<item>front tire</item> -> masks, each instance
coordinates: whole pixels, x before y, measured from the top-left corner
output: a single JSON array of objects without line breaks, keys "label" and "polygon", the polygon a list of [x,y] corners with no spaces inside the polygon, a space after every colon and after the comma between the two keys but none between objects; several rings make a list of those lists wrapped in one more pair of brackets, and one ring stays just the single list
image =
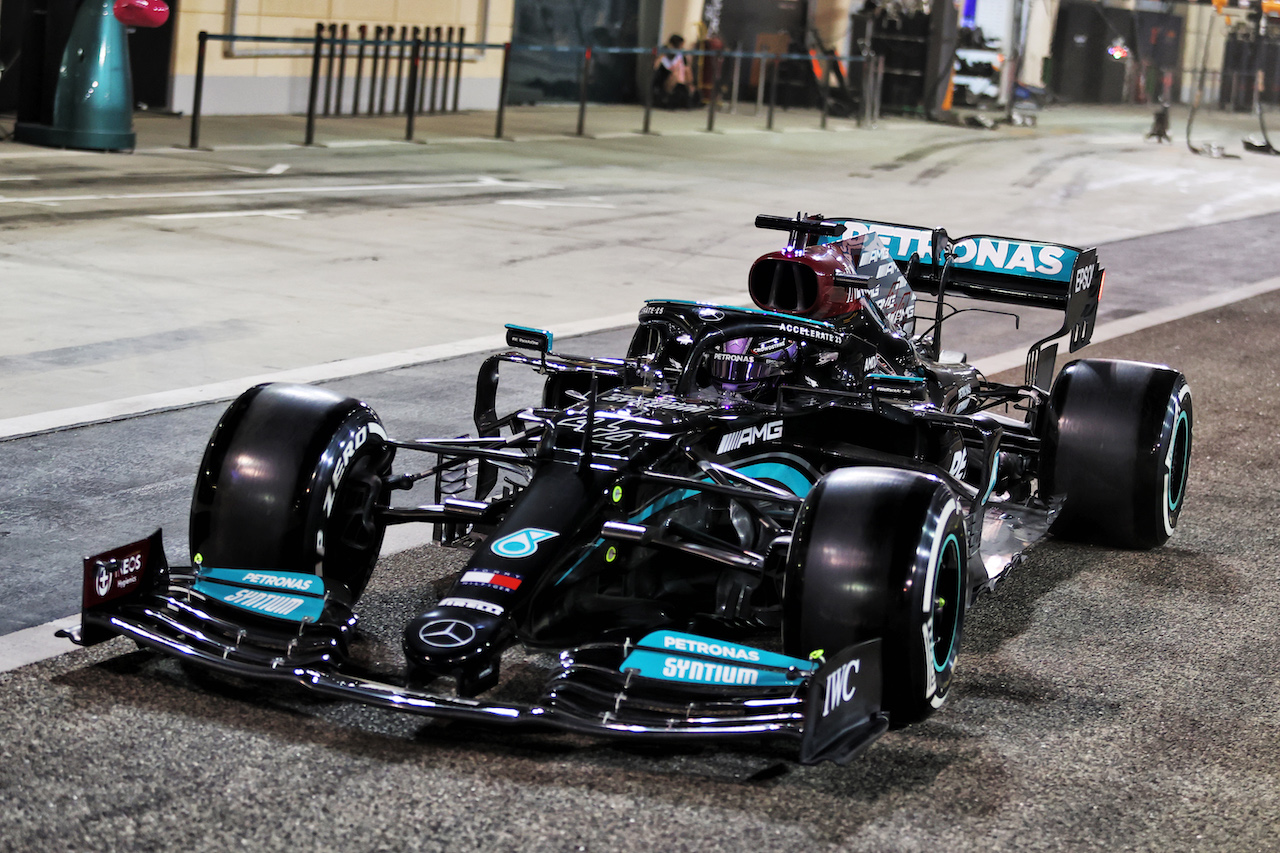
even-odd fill
[{"label": "front tire", "polygon": [[1064,497],[1062,508],[1050,531],[1056,535],[1085,542],[1146,549],[1162,545],[1173,533],[1184,504],[1189,473],[1193,427],[1192,394],[1183,374],[1171,368],[1128,361],[1089,359],[1068,363],[1053,385],[1050,401],[1052,412],[1050,442],[1055,444],[1047,492]]},{"label": "front tire", "polygon": [[377,510],[387,505],[383,479],[389,472],[394,451],[376,414],[364,403],[324,389],[303,385],[274,384],[258,386],[245,392],[226,411],[210,439],[197,478],[190,515],[190,546],[194,564],[226,568],[250,568],[314,574],[345,585],[355,600],[364,589],[380,551],[385,526]]},{"label": "front tire", "polygon": [[850,645],[876,638],[882,639],[883,707],[895,729],[924,719],[944,703],[950,691],[967,602],[966,575],[967,548],[962,512],[956,497],[942,481],[928,474],[889,468],[865,467],[838,470],[823,477],[808,494],[799,512],[786,568],[783,640],[787,654],[803,657],[820,650],[828,657]]}]

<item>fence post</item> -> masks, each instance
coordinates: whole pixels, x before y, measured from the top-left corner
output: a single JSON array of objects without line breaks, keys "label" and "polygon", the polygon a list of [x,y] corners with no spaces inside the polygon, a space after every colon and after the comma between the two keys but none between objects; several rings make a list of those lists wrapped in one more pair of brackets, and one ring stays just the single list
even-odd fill
[{"label": "fence post", "polygon": [[769,99],[766,129],[770,130],[774,130],[774,116],[777,98],[777,87],[780,68],[781,57],[776,55],[772,59],[773,69],[769,87]]},{"label": "fence post", "polygon": [[456,113],[459,109],[460,88],[463,65],[463,46],[465,43],[465,27],[459,27],[458,40],[457,65],[454,80],[453,107],[452,111]]},{"label": "fence post", "polygon": [[454,29],[451,25],[446,31],[443,65],[443,77],[441,82],[440,105],[440,112],[448,112],[448,100],[450,76],[451,72]]},{"label": "fence post", "polygon": [[314,144],[315,124],[317,104],[324,27],[323,23],[316,23],[309,90],[304,144],[309,146]]},{"label": "fence post", "polygon": [[392,108],[392,114],[399,112],[402,102],[402,86],[404,79],[405,48],[408,40],[408,26],[401,25],[400,38],[397,47],[397,77],[394,92]]},{"label": "fence post", "polygon": [[580,76],[579,107],[576,136],[584,136],[590,70],[592,57],[592,48],[588,45],[584,50]]},{"label": "fence post", "polygon": [[358,28],[358,36],[359,42],[357,51],[355,72],[353,78],[353,88],[351,116],[359,116],[359,102],[363,71],[363,66],[365,47],[365,43],[367,39],[367,25],[361,23]]},{"label": "fence post", "polygon": [[336,58],[336,42],[337,24],[331,23],[328,27],[329,34],[325,81],[325,87],[323,116],[330,116],[332,112],[332,103],[334,67]]},{"label": "fence post", "polygon": [[[421,29],[422,44],[419,54],[421,64],[419,70],[419,76],[417,90],[417,99],[416,108],[419,113],[424,113],[426,108],[427,66],[429,47],[431,40],[431,28],[424,25]],[[418,38],[418,28],[414,27],[414,37]]]},{"label": "fence post", "polygon": [[418,35],[418,28],[414,26],[414,35],[411,49],[409,78],[405,103],[405,109],[407,114],[406,125],[406,141],[414,142],[414,127],[417,103],[417,90],[420,78],[419,67],[419,56],[422,42]]},{"label": "fence post", "polygon": [[388,25],[385,30],[385,41],[382,47],[383,57],[378,112],[380,116],[386,114],[386,106],[390,68],[391,52],[394,39],[394,26]]},{"label": "fence post", "polygon": [[741,51],[737,50],[734,57],[732,72],[730,114],[736,114],[737,107],[739,96],[739,90],[741,73]]},{"label": "fence post", "polygon": [[707,132],[713,132],[716,112],[718,108],[720,81],[722,66],[722,57],[718,51],[714,57],[709,58],[711,69],[710,73],[711,87],[711,96],[708,102]]},{"label": "fence post", "polygon": [[205,64],[207,52],[208,32],[201,30],[198,36],[198,53],[193,98],[190,133],[189,147],[196,150],[199,146],[199,128],[202,104]]},{"label": "fence post", "polygon": [[442,27],[436,26],[435,32],[432,68],[432,76],[428,109],[429,114],[436,112],[436,93],[440,68],[440,55],[443,35],[443,31]]},{"label": "fence post", "polygon": [[345,65],[347,58],[347,42],[349,33],[348,24],[344,23],[341,27],[340,36],[341,43],[339,48],[337,81],[334,108],[335,115],[341,116],[344,89]]},{"label": "fence post", "polygon": [[378,66],[383,27],[379,25],[375,27],[373,41],[371,49],[371,63],[369,81],[370,90],[366,112],[368,116],[374,115],[377,100],[378,78]]},{"label": "fence post", "polygon": [[759,68],[757,78],[757,86],[755,110],[753,115],[758,117],[764,106],[764,102],[766,83],[768,75],[769,58],[759,59]]},{"label": "fence post", "polygon": [[501,139],[503,135],[505,105],[507,98],[508,77],[511,52],[511,42],[506,42],[503,46],[503,55],[496,123],[495,138]]},{"label": "fence post", "polygon": [[863,109],[858,118],[859,127],[869,127],[872,122],[872,91],[873,79],[876,75],[876,56],[863,53]]},{"label": "fence post", "polygon": [[821,104],[821,111],[820,128],[824,130],[828,129],[829,99],[829,81],[831,77],[831,60],[829,55],[824,55],[822,79],[819,82],[818,88]]},{"label": "fence post", "polygon": [[873,122],[878,122],[881,116],[881,106],[885,67],[885,55],[879,55],[876,59],[876,71],[875,80],[873,88],[874,94],[874,105],[872,118]]},{"label": "fence post", "polygon": [[645,135],[650,133],[651,114],[653,103],[653,94],[655,67],[658,61],[658,47],[651,48],[649,68],[646,77],[646,83],[644,99],[644,114],[642,131]]}]

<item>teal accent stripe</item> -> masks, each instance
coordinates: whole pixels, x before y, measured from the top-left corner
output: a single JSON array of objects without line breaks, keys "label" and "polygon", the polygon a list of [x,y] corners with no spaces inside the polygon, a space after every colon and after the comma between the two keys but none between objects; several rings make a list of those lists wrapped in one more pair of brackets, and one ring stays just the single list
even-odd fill
[{"label": "teal accent stripe", "polygon": [[[946,653],[939,664],[935,648],[933,652],[933,665],[936,672],[944,671],[955,647],[957,629],[959,625],[958,619],[953,623],[950,641]],[[959,563],[959,549],[958,540],[955,534],[949,534],[939,553],[939,569],[946,556],[948,549],[953,548],[955,552],[956,562]],[[957,572],[956,603],[956,608],[962,607],[962,603],[959,597],[962,593],[963,586],[964,567],[960,565]],[[935,581],[935,595],[937,594]]]},{"label": "teal accent stripe", "polygon": [[988,500],[993,492],[996,484],[1001,451],[997,450],[995,453],[995,458],[992,465],[991,475],[985,491],[978,502],[984,505]]},{"label": "teal accent stripe", "polygon": [[211,581],[238,586],[297,595],[323,597],[325,592],[324,580],[315,574],[253,569],[231,569],[201,566],[196,570],[199,580]]},{"label": "teal accent stripe", "polygon": [[264,589],[236,587],[207,580],[199,580],[193,585],[193,590],[210,598],[256,614],[290,622],[314,622],[323,612],[324,599]]},{"label": "teal accent stripe", "polygon": [[772,480],[799,497],[803,497],[807,495],[813,484],[804,473],[793,467],[779,463],[763,462],[745,466],[737,470],[747,476],[760,480]]},{"label": "teal accent stripe", "polygon": [[[749,477],[760,480],[772,480],[799,497],[807,495],[813,484],[803,472],[791,466],[780,463],[763,462],[748,465],[736,470]],[[698,494],[698,490],[690,489],[679,489],[660,497],[628,519],[628,523],[639,523],[660,511]],[[711,482],[711,478],[705,475],[696,479],[700,482]]]},{"label": "teal accent stripe", "polygon": [[[1170,489],[1168,497],[1168,504],[1170,512],[1176,510],[1181,501],[1187,479],[1187,467],[1190,445],[1189,441],[1184,443],[1184,448],[1182,462],[1182,469],[1183,475],[1180,481],[1174,484],[1170,475]],[[1172,442],[1176,445],[1179,433],[1185,431],[1187,422],[1186,410],[1180,410],[1171,438]],[[1177,493],[1175,497],[1172,490],[1176,484]]]},{"label": "teal accent stripe", "polygon": [[912,382],[926,382],[925,378],[912,376],[884,374],[868,374],[867,379],[882,379]]}]

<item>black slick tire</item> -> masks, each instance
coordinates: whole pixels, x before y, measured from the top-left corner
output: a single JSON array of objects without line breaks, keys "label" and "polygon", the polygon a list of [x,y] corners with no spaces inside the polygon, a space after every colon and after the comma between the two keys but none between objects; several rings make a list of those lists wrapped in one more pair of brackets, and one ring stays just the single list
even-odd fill
[{"label": "black slick tire", "polygon": [[968,596],[965,582],[967,550],[962,510],[954,494],[940,479],[923,473],[882,467],[840,469],[823,477],[808,494],[798,516],[786,569],[783,633],[784,647],[792,656],[805,657],[818,650],[829,656],[848,646],[875,638],[882,639],[883,706],[894,729],[924,719],[944,703],[950,691]]},{"label": "black slick tire", "polygon": [[1088,359],[1067,364],[1053,385],[1050,401],[1052,411],[1046,443],[1054,449],[1045,472],[1047,493],[1062,497],[1062,508],[1051,529],[1056,536],[1089,543],[1143,549],[1161,546],[1172,534],[1184,505],[1190,466],[1194,422],[1191,391],[1183,375],[1172,368],[1129,361]]},{"label": "black slick tire", "polygon": [[315,574],[344,584],[354,600],[363,591],[377,559],[385,529],[375,510],[386,503],[383,479],[389,472],[394,451],[376,414],[365,403],[327,390],[304,385],[273,384],[253,387],[231,404],[215,429],[203,457],[194,492],[190,516],[190,546],[194,564],[224,568],[251,568]]}]

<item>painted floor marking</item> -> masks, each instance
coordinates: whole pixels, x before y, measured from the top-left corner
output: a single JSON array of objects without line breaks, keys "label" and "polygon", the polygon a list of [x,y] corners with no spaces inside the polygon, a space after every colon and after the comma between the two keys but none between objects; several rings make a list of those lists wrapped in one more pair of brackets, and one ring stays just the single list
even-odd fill
[{"label": "painted floor marking", "polygon": [[261,169],[239,166],[225,166],[229,170],[240,173],[259,175],[279,175],[284,173],[290,168],[290,164],[278,163],[266,169]]},{"label": "painted floor marking", "polygon": [[[1129,317],[1096,327],[1092,342],[1101,342],[1228,305],[1280,289],[1280,276],[1245,287],[1213,295],[1191,302]],[[72,615],[41,625],[0,636],[0,673],[53,657],[76,649],[69,641],[54,636],[55,631],[79,624],[79,615]],[[381,553],[387,555],[425,544],[430,535],[427,525],[405,525],[388,530]],[[436,357],[442,358],[505,346],[504,336],[496,335],[407,352],[420,354],[432,350],[456,349]],[[635,318],[633,313],[558,326],[557,333],[563,336],[582,334],[630,324]],[[977,360],[974,364],[986,375],[1023,365],[1026,350],[1017,350]],[[283,381],[283,380],[244,379],[166,394],[171,395],[189,394],[206,389],[225,387],[227,397],[233,396],[255,381]],[[383,359],[395,360],[406,353],[391,353],[384,355],[319,366],[341,370],[337,375],[322,378],[336,378],[366,371],[338,367]],[[136,401],[159,400],[166,393],[76,409],[65,409],[61,413],[83,412]],[[0,422],[0,438],[16,434],[9,425],[28,418],[16,418]],[[142,409],[134,412],[120,411],[118,418],[148,410]],[[397,366],[433,359],[417,359],[390,366]],[[207,402],[218,397],[191,401]]]},{"label": "painted floor marking", "polygon": [[510,181],[489,176],[480,176],[470,180],[439,182],[384,184],[359,184],[283,187],[279,186],[237,189],[143,193],[119,193],[11,198],[0,197],[0,204],[29,204],[56,205],[68,202],[109,200],[138,200],[235,197],[281,194],[332,194],[362,192],[370,193],[463,188],[544,189],[561,189],[561,185],[524,181]]},{"label": "painted floor marking", "polygon": [[71,641],[54,636],[55,631],[79,625],[80,619],[78,614],[1,636],[0,637],[0,672],[8,671],[71,651],[77,648]]},{"label": "painted floor marking", "polygon": [[573,208],[616,209],[616,205],[600,202],[593,203],[589,202],[563,202],[538,200],[504,199],[495,202],[494,204],[526,207],[540,210],[552,207]]},{"label": "painted floor marking", "polygon": [[101,152],[85,150],[57,149],[46,149],[42,150],[25,150],[0,152],[0,159],[28,159],[48,157],[98,156]]},{"label": "painted floor marking", "polygon": [[302,209],[281,208],[245,211],[221,211],[147,215],[146,218],[156,220],[184,220],[230,218],[263,216],[290,219],[297,219],[307,212]]}]

